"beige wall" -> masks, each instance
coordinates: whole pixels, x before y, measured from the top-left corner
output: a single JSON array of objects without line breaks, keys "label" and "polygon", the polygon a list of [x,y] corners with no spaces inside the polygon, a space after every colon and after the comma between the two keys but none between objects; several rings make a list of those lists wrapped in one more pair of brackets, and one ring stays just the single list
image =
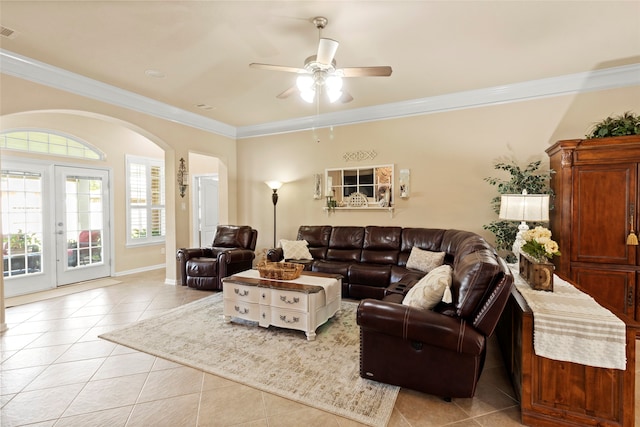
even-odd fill
[{"label": "beige wall", "polygon": [[[227,189],[225,205],[221,205],[221,215],[233,222],[237,214],[236,193],[236,148],[233,140],[208,132],[82,97],[12,77],[0,73],[0,85],[2,92],[0,99],[0,130],[6,130],[19,121],[23,126],[40,127],[63,131],[79,137],[108,153],[106,162],[100,162],[100,166],[112,167],[116,184],[114,201],[117,211],[114,216],[119,222],[124,216],[124,163],[119,160],[125,152],[137,154],[158,153],[165,158],[167,181],[166,203],[168,213],[167,222],[166,254],[161,256],[159,246],[132,249],[124,247],[124,224],[114,224],[116,230],[115,273],[137,270],[164,263],[167,267],[167,282],[174,282],[176,278],[175,248],[189,246],[189,209],[181,210],[183,200],[189,206],[190,194],[182,200],[177,193],[175,178],[177,160],[181,157],[188,158],[190,152],[216,157],[220,163],[218,168]],[[149,145],[147,140],[152,141],[156,147]]]},{"label": "beige wall", "polygon": [[[522,164],[539,159],[546,161],[545,149],[558,139],[581,138],[592,123],[609,115],[631,110],[639,111],[640,88],[636,87],[543,99],[339,127],[331,135],[328,129],[318,130],[319,143],[310,131],[233,141],[217,135],[0,74],[0,129],[6,129],[19,122],[36,127],[42,126],[65,131],[94,144],[108,154],[106,165],[112,169],[116,183],[116,272],[141,269],[163,262],[158,247],[132,249],[124,247],[124,227],[123,156],[125,152],[159,154],[158,148],[150,146],[147,139],[164,151],[167,170],[168,235],[166,245],[167,281],[176,279],[174,255],[176,247],[190,246],[190,194],[182,200],[176,192],[175,170],[179,157],[189,158],[191,173],[202,169],[200,155],[216,159],[221,191],[220,223],[250,224],[259,230],[258,249],[270,246],[273,238],[273,209],[270,191],[263,181],[277,179],[286,183],[279,191],[277,238],[294,238],[299,224],[365,225],[371,224],[469,229],[491,238],[481,227],[496,218],[488,203],[497,191],[483,180],[498,173],[493,168],[494,161],[515,158]],[[396,198],[396,208],[392,217],[386,212],[363,212],[341,211],[328,215],[322,209],[325,201],[312,199],[312,174],[324,172],[325,168],[359,166],[393,163],[397,171],[406,168],[411,170],[411,198],[404,200]],[[374,149],[378,156],[373,160],[361,162],[344,162],[344,152]],[[63,112],[19,115],[41,110]]]},{"label": "beige wall", "polygon": [[[252,225],[259,230],[258,248],[271,247],[273,238],[273,209],[269,190],[264,180],[279,180],[284,182],[277,207],[277,238],[295,239],[298,226],[304,224],[361,225],[388,225],[443,228],[459,228],[477,232],[492,240],[492,235],[481,228],[496,218],[488,203],[498,192],[483,179],[490,176],[503,176],[492,168],[495,161],[514,159],[521,165],[540,158],[548,168],[545,149],[557,140],[584,137],[592,123],[610,115],[630,110],[640,111],[640,88],[636,87],[571,96],[558,97],[354,125],[334,129],[332,139],[326,129],[317,132],[321,142],[315,142],[311,131],[248,139],[238,141],[239,179],[239,221]],[[390,163],[395,165],[397,186],[398,170],[408,168],[411,172],[411,197],[405,200],[396,197],[396,208],[393,217],[382,211],[367,212],[340,211],[327,215],[322,209],[326,201],[313,199],[312,175],[328,168],[371,165]],[[376,159],[360,162],[344,162],[344,152],[373,149],[377,154]]]}]

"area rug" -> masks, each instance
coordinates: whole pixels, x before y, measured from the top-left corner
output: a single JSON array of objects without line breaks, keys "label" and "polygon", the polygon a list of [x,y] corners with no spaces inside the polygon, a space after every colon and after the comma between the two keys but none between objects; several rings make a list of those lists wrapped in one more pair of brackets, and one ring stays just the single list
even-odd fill
[{"label": "area rug", "polygon": [[222,294],[218,293],[172,310],[156,317],[143,320],[122,329],[103,334],[101,338],[216,375],[371,426],[386,426],[390,417],[400,388],[361,378],[359,374],[359,328],[356,323],[357,303],[343,301],[336,315],[317,329],[316,341],[307,341],[304,332],[271,327],[263,328],[255,323],[239,320],[224,324]]}]

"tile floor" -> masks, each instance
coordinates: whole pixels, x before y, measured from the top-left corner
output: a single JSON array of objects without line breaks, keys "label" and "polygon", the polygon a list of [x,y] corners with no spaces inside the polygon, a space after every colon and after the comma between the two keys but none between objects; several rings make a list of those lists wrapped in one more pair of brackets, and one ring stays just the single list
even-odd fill
[{"label": "tile floor", "polygon": [[[157,271],[120,277],[120,284],[8,308],[5,315],[9,329],[0,335],[0,425],[7,427],[28,425],[41,427],[50,426],[108,427],[123,426],[247,426],[358,426],[355,422],[190,368],[99,339],[100,334],[212,294],[179,286],[164,285],[164,270]],[[451,404],[433,396],[402,389],[399,395],[389,425],[393,427],[442,426],[519,426],[519,410],[496,347],[492,342],[476,396],[472,399],[454,399]]]}]

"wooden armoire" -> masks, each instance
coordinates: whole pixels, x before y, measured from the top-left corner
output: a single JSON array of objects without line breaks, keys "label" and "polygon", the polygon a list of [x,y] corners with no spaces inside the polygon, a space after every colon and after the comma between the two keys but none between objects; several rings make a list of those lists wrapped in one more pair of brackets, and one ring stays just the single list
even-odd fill
[{"label": "wooden armoire", "polygon": [[554,259],[556,273],[571,280],[605,306],[632,319],[640,320],[640,250],[628,236],[633,232],[637,233],[640,223],[640,135],[597,139],[561,140],[546,150],[550,158],[550,166],[556,173],[552,175],[551,186],[555,193],[554,209],[550,210],[550,226],[554,239],[558,242],[562,255]]}]

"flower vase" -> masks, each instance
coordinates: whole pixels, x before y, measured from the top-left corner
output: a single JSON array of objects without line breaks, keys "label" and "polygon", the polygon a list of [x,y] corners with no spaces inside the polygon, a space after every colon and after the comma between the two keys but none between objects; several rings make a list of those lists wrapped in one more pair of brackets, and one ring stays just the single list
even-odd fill
[{"label": "flower vase", "polygon": [[549,291],[553,292],[553,279],[555,266],[546,259],[541,261],[525,253],[520,253],[519,260],[519,274],[529,285],[532,289],[537,290]]}]

